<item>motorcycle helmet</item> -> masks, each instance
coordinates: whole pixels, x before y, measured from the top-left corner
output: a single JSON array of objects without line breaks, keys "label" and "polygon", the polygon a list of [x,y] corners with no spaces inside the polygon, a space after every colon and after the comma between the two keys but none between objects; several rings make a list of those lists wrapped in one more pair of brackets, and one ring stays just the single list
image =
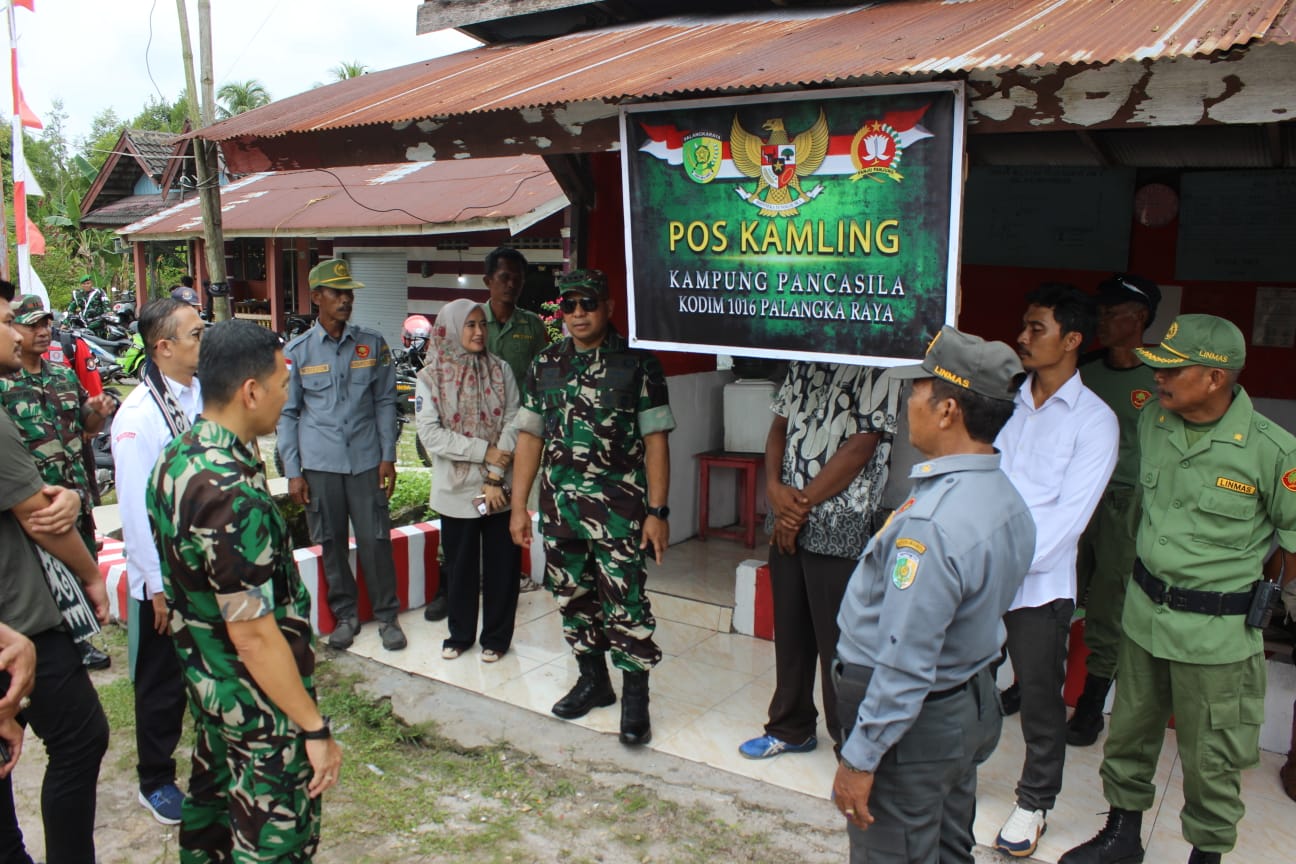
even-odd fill
[{"label": "motorcycle helmet", "polygon": [[404,347],[409,348],[414,345],[416,340],[418,347],[422,347],[430,335],[432,326],[426,317],[422,315],[416,314],[407,317],[403,323],[402,340]]}]

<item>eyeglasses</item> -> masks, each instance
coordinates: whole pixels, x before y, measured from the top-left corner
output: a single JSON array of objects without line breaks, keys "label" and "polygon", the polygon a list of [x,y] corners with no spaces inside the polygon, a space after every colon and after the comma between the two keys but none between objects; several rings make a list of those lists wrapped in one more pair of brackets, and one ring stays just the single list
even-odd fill
[{"label": "eyeglasses", "polygon": [[559,305],[562,312],[568,314],[574,312],[578,305],[586,312],[594,312],[598,310],[601,301],[597,298],[588,297],[572,298],[567,298],[563,297],[560,301]]}]

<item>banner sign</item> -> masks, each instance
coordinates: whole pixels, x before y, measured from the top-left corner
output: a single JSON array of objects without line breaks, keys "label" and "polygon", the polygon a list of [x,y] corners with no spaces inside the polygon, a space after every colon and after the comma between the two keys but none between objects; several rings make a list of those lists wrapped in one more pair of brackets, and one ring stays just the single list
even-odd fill
[{"label": "banner sign", "polygon": [[920,359],[929,340],[955,317],[964,142],[964,96],[961,81],[647,104],[622,107],[621,131],[629,294],[630,342],[638,347],[748,356],[891,365]]}]

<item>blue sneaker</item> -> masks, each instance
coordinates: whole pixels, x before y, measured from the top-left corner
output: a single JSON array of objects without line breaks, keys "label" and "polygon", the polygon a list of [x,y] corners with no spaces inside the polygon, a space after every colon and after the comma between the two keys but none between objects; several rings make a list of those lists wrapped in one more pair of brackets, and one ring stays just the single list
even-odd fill
[{"label": "blue sneaker", "polygon": [[790,743],[769,735],[765,735],[745,742],[738,748],[741,755],[749,759],[767,759],[783,753],[803,753],[813,751],[817,746],[817,738],[812,735],[803,742],[799,744]]},{"label": "blue sneaker", "polygon": [[166,825],[176,825],[181,823],[182,804],[185,797],[174,783],[167,783],[147,795],[141,790],[138,795],[138,800],[153,816],[160,823]]}]

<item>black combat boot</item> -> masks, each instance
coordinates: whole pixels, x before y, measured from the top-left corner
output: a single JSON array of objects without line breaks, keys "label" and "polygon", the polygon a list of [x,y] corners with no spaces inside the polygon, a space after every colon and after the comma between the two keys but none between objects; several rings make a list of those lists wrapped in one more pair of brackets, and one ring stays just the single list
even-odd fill
[{"label": "black combat boot", "polygon": [[1200,851],[1197,847],[1193,847],[1192,851],[1188,860],[1188,864],[1220,864],[1221,860],[1221,853]]},{"label": "black combat boot", "polygon": [[1112,807],[1105,825],[1096,836],[1089,841],[1068,851],[1059,859],[1058,864],[1140,864],[1144,859],[1144,851],[1140,839],[1142,812],[1122,809]]},{"label": "black combat boot", "polygon": [[648,744],[652,738],[649,713],[649,672],[645,670],[635,672],[623,671],[623,684],[621,722],[619,739],[621,743],[630,746],[639,746]]},{"label": "black combat boot", "polygon": [[551,708],[553,714],[564,719],[575,719],[583,716],[594,708],[608,706],[615,703],[616,697],[610,681],[604,654],[577,654],[580,673],[578,679],[570,691]]},{"label": "black combat boot", "polygon": [[1066,738],[1067,744],[1075,746],[1089,746],[1093,744],[1104,727],[1103,709],[1112,679],[1087,675],[1083,692],[1077,701],[1075,711],[1069,723]]}]

